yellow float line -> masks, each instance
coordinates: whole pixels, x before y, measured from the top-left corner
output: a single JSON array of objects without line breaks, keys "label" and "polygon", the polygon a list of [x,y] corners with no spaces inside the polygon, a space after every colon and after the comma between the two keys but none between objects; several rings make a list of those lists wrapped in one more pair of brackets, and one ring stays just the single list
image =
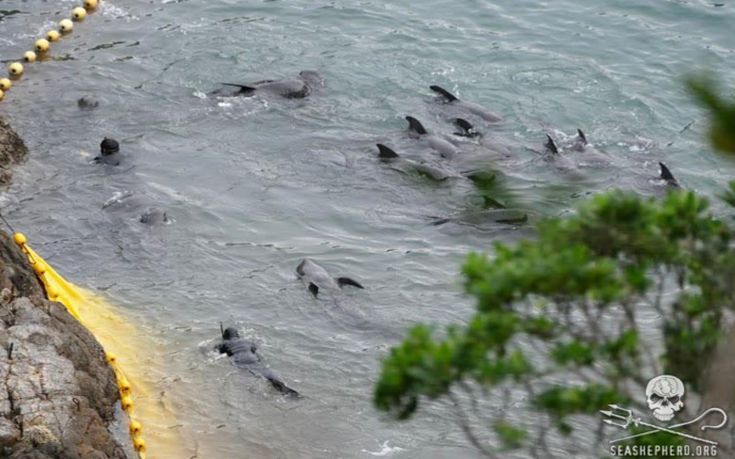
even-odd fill
[{"label": "yellow float line", "polygon": [[[59,30],[51,30],[46,34],[46,38],[42,38],[37,40],[34,45],[34,51],[28,51],[24,53],[23,60],[27,63],[32,63],[36,61],[39,55],[43,56],[50,50],[50,42],[56,42],[64,35],[72,32],[74,27],[73,21],[79,22],[84,20],[88,14],[94,11],[98,5],[98,0],[84,0],[83,7],[75,7],[71,13],[71,19],[64,19],[59,22]],[[11,89],[14,80],[20,79],[24,72],[24,65],[20,62],[13,62],[8,67],[8,78],[0,78],[0,102],[5,98],[5,92]]]},{"label": "yellow float line", "polygon": [[[87,328],[81,317],[78,308],[74,305],[81,305],[87,299],[83,291],[63,278],[37,254],[28,246],[25,236],[21,233],[15,233],[13,239],[27,257],[35,273],[43,284],[49,300],[61,303],[66,307],[70,314]],[[106,359],[115,374],[120,395],[121,406],[129,418],[129,432],[135,449],[140,459],[146,459],[146,443],[142,437],[142,424],[135,419],[131,385],[119,365],[116,356],[109,352],[105,352]]]}]

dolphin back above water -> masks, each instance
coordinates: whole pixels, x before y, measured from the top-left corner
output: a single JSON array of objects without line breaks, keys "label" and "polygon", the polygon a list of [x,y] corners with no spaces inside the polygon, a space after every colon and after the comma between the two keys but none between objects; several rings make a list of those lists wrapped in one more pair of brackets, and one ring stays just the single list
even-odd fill
[{"label": "dolphin back above water", "polygon": [[299,74],[297,78],[274,80],[264,80],[248,84],[230,83],[222,83],[225,87],[229,87],[233,90],[228,91],[224,89],[217,90],[212,94],[222,96],[251,96],[257,93],[261,93],[275,95],[285,98],[304,98],[311,94],[312,90],[323,84],[323,79],[319,72],[310,70],[302,70]]},{"label": "dolphin back above water", "polygon": [[412,169],[421,175],[428,177],[436,181],[444,181],[453,175],[436,167],[420,162],[400,157],[395,151],[383,144],[377,144],[379,152],[378,157],[383,161],[392,163],[398,161],[400,165],[402,165],[409,169]]},{"label": "dolphin back above water", "polygon": [[441,137],[433,134],[429,134],[421,123],[415,118],[411,116],[404,117],[409,124],[409,132],[420,138],[424,138],[432,149],[438,152],[442,157],[450,159],[456,155],[458,151],[456,147],[452,143]]},{"label": "dolphin back above water", "polygon": [[466,102],[459,99],[454,95],[442,87],[433,84],[430,89],[442,97],[446,103],[457,107],[481,118],[486,121],[493,123],[500,122],[503,120],[501,116],[486,109],[480,105],[470,102]]},{"label": "dolphin back above water", "polygon": [[544,146],[554,157],[561,158],[562,154],[575,153],[577,155],[568,155],[569,159],[573,157],[579,166],[601,166],[609,164],[611,158],[602,151],[595,148],[595,146],[589,143],[586,135],[581,129],[577,129],[577,134],[572,140],[568,139],[558,143],[548,134],[545,135],[547,140]]},{"label": "dolphin back above water", "polygon": [[321,266],[309,258],[304,258],[296,268],[297,275],[308,284],[309,291],[316,297],[320,290],[332,291],[336,291],[347,285],[362,289],[364,288],[360,283],[348,277],[340,277],[334,278]]},{"label": "dolphin back above water", "polygon": [[468,121],[462,118],[455,118],[453,121],[454,125],[460,130],[454,133],[454,136],[463,137],[471,139],[478,139],[480,144],[499,154],[509,157],[512,155],[511,150],[501,142],[495,139],[488,137],[486,137],[480,132]]}]

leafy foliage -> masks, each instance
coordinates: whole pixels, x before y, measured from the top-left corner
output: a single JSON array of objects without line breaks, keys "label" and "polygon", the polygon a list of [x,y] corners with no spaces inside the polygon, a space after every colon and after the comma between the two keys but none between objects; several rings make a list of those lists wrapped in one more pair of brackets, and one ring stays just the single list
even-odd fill
[{"label": "leafy foliage", "polygon": [[703,106],[709,110],[712,119],[709,134],[712,145],[719,150],[730,153],[735,153],[735,118],[735,102],[730,102],[723,99],[718,95],[717,87],[709,77],[704,76],[696,78],[690,78],[687,82],[689,89]]},{"label": "leafy foliage", "polygon": [[[564,418],[578,414],[594,414],[603,407],[635,398],[626,389],[631,381],[641,384],[657,374],[661,359],[650,354],[640,336],[640,312],[644,305],[659,312],[663,320],[663,371],[680,376],[690,388],[696,388],[706,359],[717,343],[723,308],[735,306],[730,284],[735,277],[735,258],[730,245],[733,230],[709,214],[707,201],[690,191],[670,192],[662,201],[646,200],[619,191],[595,197],[571,218],[551,218],[539,224],[537,239],[510,246],[496,243],[493,258],[480,254],[470,254],[464,266],[465,290],[476,299],[477,311],[465,326],[448,328],[443,339],[436,339],[432,330],[422,324],[413,328],[405,342],[391,351],[375,390],[375,406],[405,420],[417,410],[422,396],[434,399],[447,395],[465,380],[493,389],[508,382],[537,381],[530,408],[547,414],[560,433],[569,434],[571,429]],[[587,368],[593,375],[585,383],[572,386],[546,384],[546,375]],[[528,437],[513,433],[515,428],[496,430],[502,443],[518,446]],[[533,365],[527,342],[543,341],[547,359]],[[678,297],[669,304],[664,304],[660,289],[667,278],[677,287]]]},{"label": "leafy foliage", "polygon": [[[474,445],[491,457],[504,450],[526,447],[537,452],[550,428],[564,437],[575,431],[570,417],[596,415],[595,424],[601,422],[597,412],[611,404],[641,408],[642,386],[652,377],[666,372],[682,378],[690,392],[700,390],[700,377],[722,335],[720,326],[725,310],[735,310],[735,251],[732,243],[735,229],[728,223],[711,215],[707,200],[690,191],[676,190],[657,201],[618,191],[594,197],[569,218],[550,218],[537,224],[537,238],[512,245],[495,243],[492,257],[477,253],[469,254],[463,267],[464,290],[476,300],[476,311],[466,324],[450,326],[442,332],[420,324],[412,328],[404,342],[390,351],[374,390],[375,407],[398,419],[409,419],[420,407],[423,399],[448,399],[460,408],[459,391],[476,404],[474,387],[480,387],[487,398],[505,398],[509,388],[526,390],[526,410],[538,413],[527,425],[513,425],[502,413],[495,415],[490,434],[495,440],[481,442],[464,419],[463,429]],[[690,79],[688,88],[712,114],[710,137],[715,148],[735,154],[735,104],[722,101],[710,80]],[[683,438],[661,433],[635,438],[636,444],[681,444]],[[490,196],[496,193],[495,175],[475,177],[478,188]],[[660,318],[642,333],[642,315],[653,313]],[[735,181],[721,198],[735,208]],[[528,431],[545,421],[547,426],[539,429],[535,440]],[[653,325],[660,335],[646,341]],[[540,457],[552,457],[548,449]]]},{"label": "leafy foliage", "polygon": [[[476,407],[476,392],[470,387],[480,387],[487,398],[508,396],[508,388],[523,388],[527,393],[525,409],[538,414],[533,423],[516,426],[499,414],[486,434],[495,440],[481,442],[464,420],[463,428],[474,445],[493,458],[501,451],[526,447],[537,450],[549,429],[555,429],[562,437],[574,433],[570,417],[594,414],[611,404],[641,408],[640,393],[648,379],[664,372],[679,376],[691,391],[700,391],[700,379],[723,333],[720,325],[726,310],[735,310],[735,252],[732,245],[735,227],[711,215],[708,201],[690,191],[676,190],[657,201],[617,191],[597,196],[579,208],[574,217],[546,219],[538,224],[536,238],[511,245],[495,243],[492,257],[477,253],[469,254],[463,268],[465,292],[476,299],[476,312],[465,325],[452,325],[442,332],[423,325],[413,326],[404,342],[391,350],[374,390],[375,407],[398,419],[408,419],[419,409],[422,400],[447,398],[460,407],[456,392],[463,392]],[[709,79],[689,79],[689,89],[713,116],[709,136],[715,148],[735,154],[735,104],[722,101]],[[657,314],[658,339],[646,341],[641,332],[641,314]],[[659,433],[635,438],[636,444],[682,444],[682,437]],[[496,175],[474,177],[479,190],[490,196],[497,195]],[[721,198],[735,208],[735,181]],[[528,433],[543,421],[535,438]],[[631,427],[632,434],[646,430],[640,427]]]}]

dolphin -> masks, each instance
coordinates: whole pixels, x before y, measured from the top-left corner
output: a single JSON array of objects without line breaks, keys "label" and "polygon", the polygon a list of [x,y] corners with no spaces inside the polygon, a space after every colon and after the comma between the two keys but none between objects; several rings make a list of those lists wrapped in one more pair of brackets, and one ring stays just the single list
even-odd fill
[{"label": "dolphin", "polygon": [[486,137],[480,132],[470,123],[466,120],[462,118],[456,118],[452,121],[459,130],[453,134],[456,136],[479,140],[480,144],[492,150],[505,156],[511,156],[511,152],[509,148],[501,143],[491,138]]},{"label": "dolphin", "polygon": [[233,327],[229,327],[221,332],[222,336],[221,342],[216,346],[216,350],[220,353],[225,354],[232,358],[234,364],[240,368],[246,369],[254,375],[262,377],[269,381],[272,386],[277,390],[282,393],[290,396],[299,397],[300,395],[297,391],[287,386],[284,382],[262,363],[262,359],[257,352],[257,346],[254,342],[241,338],[237,330]]},{"label": "dolphin", "polygon": [[544,145],[544,147],[554,155],[560,155],[559,150],[555,142],[552,137],[548,134],[546,134],[547,141]]},{"label": "dolphin", "polygon": [[668,186],[675,188],[680,188],[681,186],[668,168],[663,162],[659,162],[660,170],[660,178],[666,182]]},{"label": "dolphin", "polygon": [[582,166],[589,165],[601,165],[609,163],[609,157],[589,143],[585,134],[581,129],[577,129],[577,136],[570,142],[566,142],[564,147],[560,148],[554,142],[547,134],[547,148],[552,151],[555,147],[557,151],[570,151],[582,153],[574,157],[577,163]]},{"label": "dolphin", "polygon": [[441,96],[447,104],[457,107],[481,118],[486,121],[493,123],[503,121],[502,117],[492,112],[477,104],[460,100],[450,92],[441,87],[433,84],[430,89]]},{"label": "dolphin", "polygon": [[471,226],[481,228],[486,225],[495,223],[499,224],[514,225],[522,225],[528,222],[529,218],[528,214],[524,210],[518,209],[508,209],[503,208],[499,209],[484,209],[480,211],[466,212],[458,215],[446,217],[429,217],[431,226],[440,226],[449,223]]},{"label": "dolphin", "polygon": [[144,224],[150,225],[169,224],[171,221],[168,216],[166,211],[159,208],[150,208],[143,213],[140,218],[139,221]]},{"label": "dolphin", "polygon": [[321,289],[327,291],[336,291],[346,285],[353,286],[361,289],[365,288],[360,283],[348,277],[342,277],[334,278],[321,266],[309,258],[304,258],[296,268],[297,275],[305,282],[308,283],[308,290],[316,297]]},{"label": "dolphin", "polygon": [[578,128],[577,131],[577,137],[573,145],[572,144],[572,149],[579,151],[583,151],[589,146],[586,136],[582,130]]},{"label": "dolphin", "polygon": [[130,214],[135,213],[138,222],[150,226],[168,225],[173,222],[166,211],[152,203],[150,198],[142,194],[127,190],[117,192],[102,205],[102,209],[118,213]]},{"label": "dolphin", "polygon": [[220,96],[251,96],[257,93],[276,95],[285,98],[306,98],[314,89],[323,84],[323,78],[318,72],[311,70],[302,70],[299,74],[297,78],[274,80],[264,80],[248,84],[228,83],[221,83],[227,87],[231,87],[229,91],[223,88],[211,93]]},{"label": "dolphin", "polygon": [[440,153],[442,157],[450,159],[455,156],[458,152],[457,148],[452,143],[437,135],[429,134],[420,122],[416,118],[409,116],[405,117],[409,124],[409,132],[420,138],[425,138],[431,148]]},{"label": "dolphin", "polygon": [[379,152],[378,158],[387,163],[397,163],[405,168],[414,170],[421,175],[428,177],[436,181],[443,181],[448,179],[452,174],[424,163],[401,157],[392,149],[382,144],[377,144]]},{"label": "dolphin", "polygon": [[99,101],[95,99],[85,96],[84,96],[77,100],[77,105],[80,110],[93,110],[99,106]]},{"label": "dolphin", "polygon": [[578,173],[578,165],[567,155],[561,154],[561,150],[551,136],[547,133],[546,137],[547,141],[544,145],[547,151],[552,154],[546,160],[552,160],[555,165],[560,169],[569,172]]}]

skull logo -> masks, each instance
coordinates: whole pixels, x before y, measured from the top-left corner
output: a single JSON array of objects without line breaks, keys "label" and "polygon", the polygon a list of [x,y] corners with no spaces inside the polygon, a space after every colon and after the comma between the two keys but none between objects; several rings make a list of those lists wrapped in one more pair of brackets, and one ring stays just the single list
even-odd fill
[{"label": "skull logo", "polygon": [[666,422],[671,420],[675,415],[684,405],[682,400],[685,390],[683,382],[677,377],[670,375],[661,375],[650,380],[646,388],[647,403],[653,414],[656,419]]}]

